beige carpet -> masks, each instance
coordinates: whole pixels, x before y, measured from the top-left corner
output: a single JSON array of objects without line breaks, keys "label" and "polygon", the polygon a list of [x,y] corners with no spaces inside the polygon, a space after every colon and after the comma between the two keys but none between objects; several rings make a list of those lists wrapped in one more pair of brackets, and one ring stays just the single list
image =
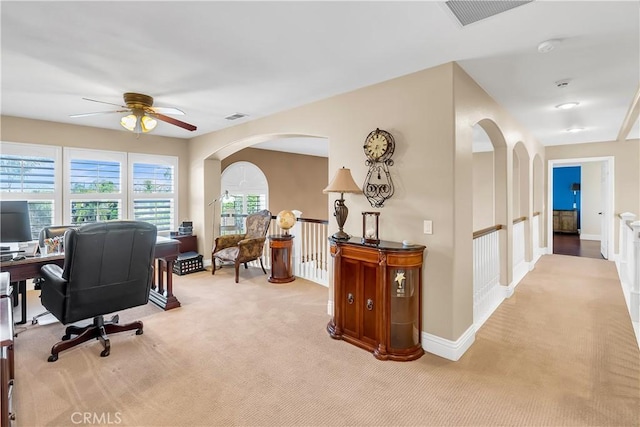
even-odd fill
[{"label": "beige carpet", "polygon": [[259,269],[242,270],[239,284],[233,282],[233,268],[225,268],[212,277],[209,271],[174,278],[174,289],[183,307],[165,313],[151,305],[121,313],[121,320],[143,319],[145,334],[124,333],[112,336],[111,356],[99,358],[100,346],[97,340],[60,354],[58,362],[47,363],[48,350],[64,331],[60,323],[28,327],[16,339],[16,368],[15,406],[18,426],[122,425],[127,426],[337,425],[494,426],[640,426],[640,356],[613,263],[591,259],[554,255],[543,257],[516,290],[513,297],[505,301],[477,334],[475,343],[458,363],[427,354],[415,362],[378,361],[370,353],[343,342],[330,339],[326,331],[327,288],[299,279],[289,284],[271,285]]}]

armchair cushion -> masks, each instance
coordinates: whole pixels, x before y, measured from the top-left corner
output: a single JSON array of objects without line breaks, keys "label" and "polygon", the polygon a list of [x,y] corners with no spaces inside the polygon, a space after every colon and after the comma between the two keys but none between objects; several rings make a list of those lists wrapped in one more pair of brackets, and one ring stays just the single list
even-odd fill
[{"label": "armchair cushion", "polygon": [[212,274],[215,274],[215,258],[234,262],[236,271],[236,284],[238,281],[238,270],[240,264],[245,264],[245,268],[249,261],[259,259],[263,270],[266,274],[262,261],[263,250],[266,239],[266,234],[271,221],[271,212],[267,210],[266,209],[246,217],[246,225],[247,233],[219,236],[215,241],[215,246],[212,252],[212,259],[213,263]]}]

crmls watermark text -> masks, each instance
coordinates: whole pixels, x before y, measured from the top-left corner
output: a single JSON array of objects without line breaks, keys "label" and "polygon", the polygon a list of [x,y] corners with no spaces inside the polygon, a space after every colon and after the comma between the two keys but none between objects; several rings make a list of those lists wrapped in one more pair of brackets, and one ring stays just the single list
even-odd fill
[{"label": "crmls watermark text", "polygon": [[98,413],[96,412],[73,412],[71,416],[71,422],[76,425],[91,425],[95,424],[104,425],[112,425],[121,424],[122,420],[120,412],[113,412],[115,413],[107,412]]}]

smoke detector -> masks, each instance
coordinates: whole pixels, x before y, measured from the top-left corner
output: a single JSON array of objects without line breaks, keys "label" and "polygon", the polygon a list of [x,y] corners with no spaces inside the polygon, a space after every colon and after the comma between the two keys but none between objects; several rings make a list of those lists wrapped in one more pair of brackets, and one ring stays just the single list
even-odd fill
[{"label": "smoke detector", "polygon": [[555,49],[555,47],[562,41],[558,39],[550,39],[540,43],[537,48],[539,53],[547,53]]}]

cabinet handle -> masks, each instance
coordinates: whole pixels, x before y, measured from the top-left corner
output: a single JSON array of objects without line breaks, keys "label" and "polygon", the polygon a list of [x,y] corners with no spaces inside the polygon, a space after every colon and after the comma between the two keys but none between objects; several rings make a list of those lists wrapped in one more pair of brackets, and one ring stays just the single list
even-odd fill
[{"label": "cabinet handle", "polygon": [[367,302],[366,306],[369,311],[371,311],[373,308],[373,301],[372,299],[368,299]]},{"label": "cabinet handle", "polygon": [[349,304],[352,304],[354,301],[354,297],[352,293],[349,293],[347,299]]}]

